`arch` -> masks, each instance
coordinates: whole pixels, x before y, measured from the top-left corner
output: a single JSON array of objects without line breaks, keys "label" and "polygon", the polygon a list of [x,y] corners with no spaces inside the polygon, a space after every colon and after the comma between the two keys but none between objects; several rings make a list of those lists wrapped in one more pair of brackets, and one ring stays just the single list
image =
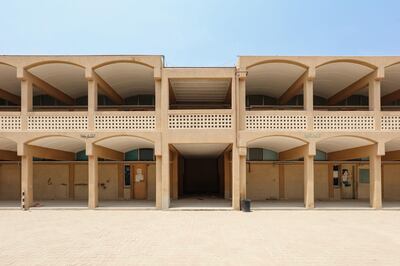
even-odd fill
[{"label": "arch", "polygon": [[51,134],[49,135],[42,136],[31,138],[33,139],[26,140],[22,143],[25,144],[29,144],[34,141],[41,139],[52,137],[62,137],[69,138],[81,141],[81,142],[85,143],[85,141],[80,138],[73,136],[66,135],[60,134]]},{"label": "arch", "polygon": [[368,67],[374,70],[378,69],[378,67],[377,66],[365,61],[360,60],[356,59],[333,59],[335,60],[330,60],[316,66],[316,69],[325,65],[336,63],[351,63],[360,65]]},{"label": "arch", "polygon": [[394,63],[392,63],[388,65],[384,66],[385,69],[395,65],[400,64],[400,61]]},{"label": "arch", "polygon": [[316,145],[317,144],[322,141],[329,139],[340,137],[352,137],[360,139],[363,139],[371,142],[375,144],[376,143],[378,143],[378,141],[371,138],[358,135],[348,134],[344,134],[342,135],[329,136],[323,137],[321,138],[316,141]]},{"label": "arch", "polygon": [[[3,144],[9,142],[14,145],[14,143],[16,147],[18,146],[18,142],[15,140],[9,137],[0,136],[0,143]],[[0,147],[0,150],[2,150],[2,147]]]},{"label": "arch", "polygon": [[303,138],[295,136],[283,134],[275,134],[271,135],[265,135],[260,137],[258,136],[249,140],[246,142],[246,146],[248,146],[252,142],[263,139],[263,138],[276,137],[286,137],[298,140],[304,142],[304,144],[308,144],[311,143],[307,140]]},{"label": "arch", "polygon": [[282,59],[269,59],[267,60],[263,60],[248,66],[247,69],[247,70],[258,65],[273,63],[277,63],[290,64],[295,65],[301,67],[305,69],[307,69],[310,67],[304,64],[294,60]]},{"label": "arch", "polygon": [[117,134],[115,135],[103,137],[94,141],[93,144],[95,144],[101,141],[113,138],[122,137],[129,137],[139,139],[152,143],[154,146],[156,141],[149,138],[144,137],[132,134]]},{"label": "arch", "polygon": [[17,66],[11,65],[11,64],[0,61],[0,65],[4,65],[12,67],[16,69],[17,69]]},{"label": "arch", "polygon": [[321,139],[317,141],[315,145],[317,149],[326,153],[330,153],[353,149],[373,145],[378,142],[368,137],[359,136],[348,134],[342,134],[344,135],[330,136]]},{"label": "arch", "polygon": [[394,137],[386,140],[385,142],[384,140],[385,151],[392,151],[392,149],[388,149],[388,145],[390,144],[394,144],[392,145],[396,146],[396,149],[393,150],[400,150],[400,136],[397,137]]},{"label": "arch", "polygon": [[148,67],[152,69],[154,69],[154,67],[148,64],[134,60],[127,60],[122,59],[120,60],[113,60],[104,62],[96,65],[91,68],[94,70],[95,70],[104,66],[110,65],[113,64],[122,63],[126,63],[139,64]]},{"label": "arch", "polygon": [[35,67],[42,65],[51,64],[67,64],[76,66],[83,69],[84,70],[85,68],[86,67],[77,63],[65,60],[45,60],[43,61],[39,61],[31,64],[24,67],[24,69],[28,70]]}]

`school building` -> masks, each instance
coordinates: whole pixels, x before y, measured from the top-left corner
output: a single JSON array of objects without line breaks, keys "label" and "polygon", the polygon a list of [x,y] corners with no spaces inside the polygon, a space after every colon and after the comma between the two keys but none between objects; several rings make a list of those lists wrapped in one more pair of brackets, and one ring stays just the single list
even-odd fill
[{"label": "school building", "polygon": [[288,208],[360,207],[373,209],[400,207],[400,56],[355,57],[347,56],[239,56],[236,65],[231,67],[165,67],[164,56],[150,55],[112,55],[108,56],[0,56],[0,208],[144,208],[148,209],[213,208],[240,209],[241,199],[250,199],[254,208]]}]

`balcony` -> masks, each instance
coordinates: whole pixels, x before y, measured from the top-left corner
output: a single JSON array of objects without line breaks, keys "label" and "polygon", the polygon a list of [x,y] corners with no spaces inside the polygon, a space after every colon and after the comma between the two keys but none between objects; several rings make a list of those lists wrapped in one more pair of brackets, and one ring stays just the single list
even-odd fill
[{"label": "balcony", "polygon": [[232,129],[232,109],[214,109],[212,110],[169,110],[168,115],[168,128],[171,129]]},{"label": "balcony", "polygon": [[145,111],[141,112],[135,111],[130,111],[116,112],[109,111],[105,112],[96,112],[95,119],[95,126],[96,130],[104,131],[113,130],[154,130],[156,126],[156,116],[154,111]]},{"label": "balcony", "polygon": [[87,112],[29,112],[28,115],[28,130],[31,131],[78,131],[87,130],[88,126],[88,117]]},{"label": "balcony", "polygon": [[376,113],[368,111],[343,111],[339,112],[323,111],[314,111],[312,115],[308,116],[304,111],[246,111],[246,130],[297,131],[304,131],[308,129],[319,132],[325,131],[326,132],[357,132],[376,131],[396,131],[400,130],[400,112],[385,112]]}]

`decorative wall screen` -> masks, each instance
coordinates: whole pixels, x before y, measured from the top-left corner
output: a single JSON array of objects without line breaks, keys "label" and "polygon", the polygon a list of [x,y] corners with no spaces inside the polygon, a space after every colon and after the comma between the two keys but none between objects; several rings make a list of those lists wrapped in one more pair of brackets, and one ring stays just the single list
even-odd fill
[{"label": "decorative wall screen", "polygon": [[232,126],[232,121],[231,114],[169,114],[169,128],[172,129],[230,129]]}]

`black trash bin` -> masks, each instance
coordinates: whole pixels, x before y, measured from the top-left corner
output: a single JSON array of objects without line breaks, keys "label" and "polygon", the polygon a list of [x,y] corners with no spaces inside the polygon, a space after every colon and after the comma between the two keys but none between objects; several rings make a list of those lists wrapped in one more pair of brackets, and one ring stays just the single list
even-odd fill
[{"label": "black trash bin", "polygon": [[244,212],[250,212],[251,210],[251,200],[247,199],[245,199],[241,201],[241,210]]}]

